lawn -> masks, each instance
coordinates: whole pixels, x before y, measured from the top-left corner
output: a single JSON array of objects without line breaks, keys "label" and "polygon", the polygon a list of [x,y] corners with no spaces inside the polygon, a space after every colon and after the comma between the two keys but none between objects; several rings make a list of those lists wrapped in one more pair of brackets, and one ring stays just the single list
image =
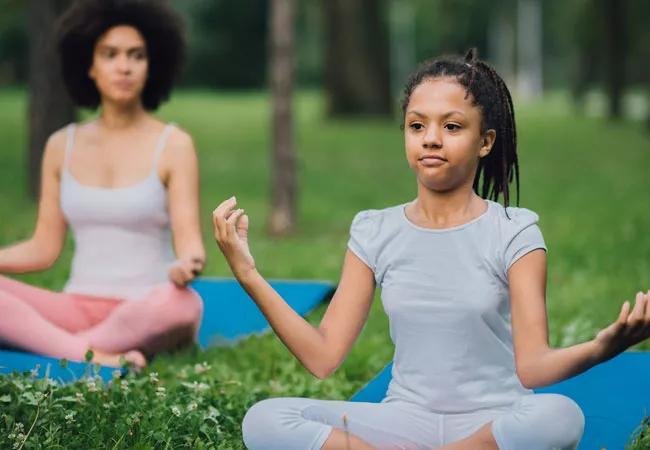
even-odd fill
[{"label": "lawn", "polygon": [[[210,212],[222,200],[235,194],[251,218],[251,244],[259,269],[266,277],[337,280],[352,218],[358,210],[385,207],[410,200],[415,195],[415,184],[404,159],[402,137],[397,120],[330,121],[324,118],[322,97],[314,92],[302,92],[296,98],[296,140],[300,186],[300,213],[296,235],[277,241],[264,234],[269,195],[269,105],[266,93],[223,93],[187,91],[179,93],[160,110],[160,117],[177,123],[193,135],[201,163],[202,217],[208,260],[205,276],[229,276],[228,267],[212,241]],[[331,378],[320,382],[306,372],[273,335],[251,338],[230,349],[224,347],[160,357],[143,374],[116,381],[104,390],[94,381],[62,387],[24,377],[0,378],[0,448],[20,448],[23,436],[30,435],[23,448],[242,448],[239,424],[248,405],[267,396],[307,396],[345,400],[391,358],[392,350],[385,317],[377,297],[366,327],[346,362]],[[543,102],[518,108],[522,184],[520,205],[537,211],[549,252],[548,311],[551,344],[565,346],[588,339],[616,318],[621,304],[641,289],[650,289],[650,214],[647,207],[650,196],[650,136],[639,122],[613,122],[576,115],[561,94],[553,94]],[[22,90],[0,90],[0,228],[0,247],[30,236],[37,210],[25,190],[26,95]],[[47,272],[25,275],[18,278],[51,289],[61,289],[67,276],[72,247],[70,239],[58,263]],[[323,312],[322,307],[308,318],[316,324]],[[638,348],[650,349],[647,342]]]}]

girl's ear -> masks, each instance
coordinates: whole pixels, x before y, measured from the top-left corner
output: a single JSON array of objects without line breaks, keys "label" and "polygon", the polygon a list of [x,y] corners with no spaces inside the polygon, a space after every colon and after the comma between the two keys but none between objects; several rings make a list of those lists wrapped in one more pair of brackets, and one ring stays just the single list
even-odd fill
[{"label": "girl's ear", "polygon": [[490,152],[495,142],[496,138],[496,131],[493,129],[489,129],[483,134],[480,148],[479,153],[480,158],[487,156]]}]

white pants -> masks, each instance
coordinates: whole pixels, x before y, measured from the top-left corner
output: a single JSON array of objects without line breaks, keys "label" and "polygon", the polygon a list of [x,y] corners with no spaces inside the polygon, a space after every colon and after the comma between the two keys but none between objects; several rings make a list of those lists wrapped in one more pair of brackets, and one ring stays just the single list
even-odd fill
[{"label": "white pants", "polygon": [[333,428],[344,430],[343,416],[347,415],[347,431],[379,449],[433,449],[466,438],[487,423],[492,422],[492,432],[500,450],[575,450],[584,430],[584,417],[578,405],[567,397],[555,394],[532,394],[524,396],[510,406],[463,413],[444,414],[434,413],[414,404],[394,400],[382,403],[369,403],[317,400],[302,398],[275,398],[262,401],[252,406],[243,420],[242,429],[244,442],[249,450],[293,450],[320,449],[329,436]]}]

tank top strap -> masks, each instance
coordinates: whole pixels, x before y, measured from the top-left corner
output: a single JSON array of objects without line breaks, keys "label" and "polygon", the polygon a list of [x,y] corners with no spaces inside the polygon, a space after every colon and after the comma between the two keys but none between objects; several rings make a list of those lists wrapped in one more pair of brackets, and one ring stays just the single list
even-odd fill
[{"label": "tank top strap", "polygon": [[165,127],[161,133],[156,145],[154,156],[153,165],[152,170],[156,172],[160,158],[165,148],[169,136],[175,127],[176,125],[173,123],[168,123]]},{"label": "tank top strap", "polygon": [[76,127],[76,123],[70,123],[66,128],[66,145],[65,149],[64,158],[63,169],[67,171],[68,169],[69,161],[73,146],[74,146],[74,140]]}]

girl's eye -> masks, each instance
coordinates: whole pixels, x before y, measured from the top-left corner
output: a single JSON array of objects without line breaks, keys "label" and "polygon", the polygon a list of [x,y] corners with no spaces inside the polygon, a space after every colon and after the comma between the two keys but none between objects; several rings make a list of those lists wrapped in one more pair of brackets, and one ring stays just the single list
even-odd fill
[{"label": "girl's eye", "polygon": [[111,49],[107,49],[103,51],[103,56],[108,58],[112,58],[116,55],[116,51]]},{"label": "girl's eye", "polygon": [[423,129],[423,124],[419,123],[413,123],[408,126],[413,130],[417,131]]},{"label": "girl's eye", "polygon": [[460,129],[461,127],[460,125],[453,123],[447,123],[449,124],[445,124],[445,128],[450,131],[456,131]]}]

